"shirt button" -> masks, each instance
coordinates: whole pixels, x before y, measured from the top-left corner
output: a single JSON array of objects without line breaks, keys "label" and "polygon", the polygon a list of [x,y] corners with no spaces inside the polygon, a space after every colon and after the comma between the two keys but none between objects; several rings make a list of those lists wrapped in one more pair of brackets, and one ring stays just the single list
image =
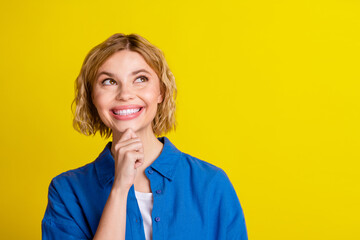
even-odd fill
[{"label": "shirt button", "polygon": [[160,189],[155,192],[158,194],[160,194],[162,191]]},{"label": "shirt button", "polygon": [[149,169],[151,170],[148,170],[148,173],[151,174],[153,173],[153,170]]},{"label": "shirt button", "polygon": [[156,217],[155,220],[157,222],[161,221],[160,220],[160,217]]}]

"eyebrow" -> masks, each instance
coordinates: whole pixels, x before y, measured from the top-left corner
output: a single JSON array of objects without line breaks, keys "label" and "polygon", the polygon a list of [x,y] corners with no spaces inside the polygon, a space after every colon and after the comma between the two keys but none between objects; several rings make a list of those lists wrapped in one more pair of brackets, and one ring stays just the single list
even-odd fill
[{"label": "eyebrow", "polygon": [[[151,75],[151,73],[144,69],[141,69],[134,71],[130,74],[133,75],[135,75],[141,72],[145,72]],[[107,75],[111,77],[114,77],[114,74],[106,71],[103,71],[101,72],[97,75],[96,80],[100,75],[104,74]]]}]

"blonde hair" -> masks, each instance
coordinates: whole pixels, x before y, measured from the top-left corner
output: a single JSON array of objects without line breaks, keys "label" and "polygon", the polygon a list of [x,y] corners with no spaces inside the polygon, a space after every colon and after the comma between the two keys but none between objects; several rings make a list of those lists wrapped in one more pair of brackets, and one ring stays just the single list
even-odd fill
[{"label": "blonde hair", "polygon": [[[92,101],[92,95],[93,85],[99,68],[111,55],[118,51],[125,50],[133,51],[138,53],[144,58],[147,63],[156,73],[160,81],[160,90],[164,100],[158,104],[157,112],[152,122],[152,129],[155,135],[158,136],[165,134],[173,129],[176,129],[175,113],[176,107],[175,103],[177,94],[177,90],[175,82],[175,78],[169,68],[162,51],[144,38],[136,34],[125,35],[125,34],[118,33],[111,36],[103,42],[91,49],[85,58],[79,74],[75,82],[75,98],[72,103],[71,108],[74,116],[73,123],[74,129],[85,135],[95,135],[99,130],[101,137],[109,138],[113,131],[103,123],[98,114],[97,110]],[[76,106],[75,112],[73,109],[74,102]]]}]

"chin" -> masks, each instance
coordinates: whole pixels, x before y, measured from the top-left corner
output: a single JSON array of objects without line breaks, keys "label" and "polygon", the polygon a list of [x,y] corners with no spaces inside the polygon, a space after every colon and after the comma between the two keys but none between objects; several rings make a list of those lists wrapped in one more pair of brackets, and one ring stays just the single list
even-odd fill
[{"label": "chin", "polygon": [[118,127],[112,128],[113,133],[114,132],[123,133],[129,128],[131,128],[134,132],[138,132],[145,129],[145,127],[143,127],[135,126],[130,124],[128,125],[124,124],[120,127]]},{"label": "chin", "polygon": [[123,133],[129,128],[130,128],[135,132],[137,132],[139,129],[136,127],[132,127],[128,126],[130,127],[115,128],[111,130],[113,130],[113,132]]}]

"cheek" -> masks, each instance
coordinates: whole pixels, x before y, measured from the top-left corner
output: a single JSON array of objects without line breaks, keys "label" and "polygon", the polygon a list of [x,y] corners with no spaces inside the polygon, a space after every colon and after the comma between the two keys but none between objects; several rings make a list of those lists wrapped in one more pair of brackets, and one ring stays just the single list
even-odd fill
[{"label": "cheek", "polygon": [[97,108],[102,107],[103,107],[108,100],[106,100],[110,97],[106,94],[104,94],[98,91],[95,91],[93,94],[93,103]]},{"label": "cheek", "polygon": [[154,89],[153,91],[149,91],[145,94],[143,94],[143,98],[146,99],[147,103],[150,105],[157,105],[159,98],[159,92]]},{"label": "cheek", "polygon": [[97,108],[98,108],[99,104],[99,102],[101,102],[98,96],[97,97],[95,93],[92,98],[93,105]]},{"label": "cheek", "polygon": [[106,121],[106,115],[107,117],[106,109],[107,109],[105,105],[104,105],[102,101],[98,101],[100,100],[98,99],[93,102],[93,103],[97,112],[99,116],[103,122]]}]

